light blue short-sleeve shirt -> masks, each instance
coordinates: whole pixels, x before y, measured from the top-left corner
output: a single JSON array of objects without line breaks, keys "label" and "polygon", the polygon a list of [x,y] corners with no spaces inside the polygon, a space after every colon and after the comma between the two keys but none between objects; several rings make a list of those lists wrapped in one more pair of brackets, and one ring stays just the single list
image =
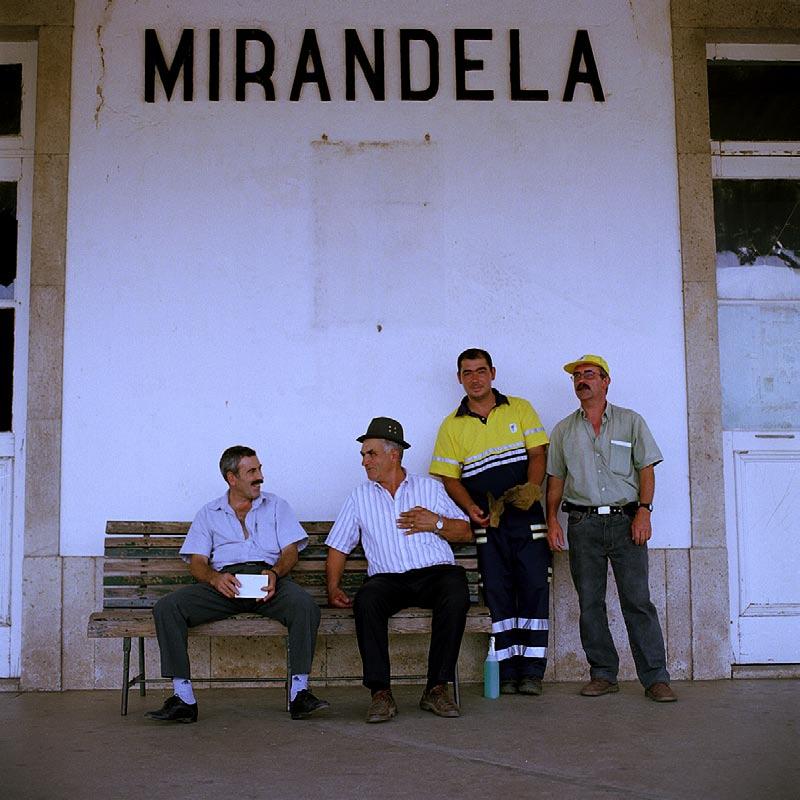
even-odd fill
[{"label": "light blue short-sleeve shirt", "polygon": [[245,537],[242,525],[230,505],[227,493],[208,503],[197,513],[179,553],[187,563],[192,554],[207,556],[213,569],[219,569],[230,564],[251,561],[264,561],[272,565],[277,561],[283,548],[291,544],[297,544],[299,550],[303,550],[309,540],[288,502],[273,494],[264,491],[253,502],[244,522],[249,535]]}]

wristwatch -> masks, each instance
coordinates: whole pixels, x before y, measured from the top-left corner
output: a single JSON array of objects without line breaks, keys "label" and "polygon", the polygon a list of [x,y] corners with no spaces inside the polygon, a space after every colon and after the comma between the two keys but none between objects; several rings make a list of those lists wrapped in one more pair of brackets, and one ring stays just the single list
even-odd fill
[{"label": "wristwatch", "polygon": [[638,502],[638,505],[637,503],[638,508],[644,508],[651,512],[653,511],[653,507],[652,503],[646,503]]},{"label": "wristwatch", "polygon": [[444,526],[444,522],[443,518],[441,514],[439,514],[436,521],[435,526],[437,532],[441,532],[442,531]]}]

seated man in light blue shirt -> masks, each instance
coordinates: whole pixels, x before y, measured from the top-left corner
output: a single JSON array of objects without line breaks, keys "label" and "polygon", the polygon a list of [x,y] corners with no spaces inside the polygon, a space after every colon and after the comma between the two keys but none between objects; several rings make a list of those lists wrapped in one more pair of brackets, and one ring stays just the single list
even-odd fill
[{"label": "seated man in light blue shirt", "polygon": [[[290,710],[292,719],[300,719],[330,705],[308,692],[308,676],[311,668],[320,616],[319,608],[311,596],[293,582],[289,575],[307,541],[307,536],[287,502],[274,494],[262,492],[263,474],[256,452],[249,447],[233,446],[222,454],[219,467],[229,489],[225,494],[205,505],[196,515],[180,551],[197,583],[180,588],[158,601],[153,610],[161,658],[162,676],[173,679],[174,695],[168,698],[161,709],[146,714],[150,719],[190,723],[197,721],[198,711],[191,684],[187,644],[189,627],[247,612],[277,620],[288,628],[291,677]],[[238,598],[241,585],[237,574],[265,574],[265,596],[255,599]]]},{"label": "seated man in light blue shirt", "polygon": [[[403,451],[411,446],[404,441],[402,425],[391,418],[379,417],[371,421],[367,433],[359,437],[362,462],[369,480],[361,484],[347,498],[325,542],[328,546],[327,571],[328,602],[334,607],[346,608],[353,605],[358,643],[364,670],[363,684],[373,693],[366,721],[373,723],[388,721],[398,713],[391,691],[388,640],[388,619],[407,606],[433,609],[426,687],[419,704],[421,708],[443,717],[459,717],[459,709],[449,696],[448,683],[452,682],[470,603],[466,572],[456,563],[448,541],[471,541],[472,535],[467,516],[453,503],[440,482],[427,476],[408,474],[401,466]],[[368,563],[367,578],[353,601],[340,586],[347,557],[360,539]]]}]

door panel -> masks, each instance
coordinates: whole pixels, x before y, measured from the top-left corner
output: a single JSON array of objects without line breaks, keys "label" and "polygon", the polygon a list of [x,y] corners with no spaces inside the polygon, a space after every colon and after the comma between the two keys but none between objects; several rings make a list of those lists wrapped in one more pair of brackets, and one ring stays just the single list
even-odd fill
[{"label": "door panel", "polygon": [[733,432],[725,434],[728,472],[726,484],[735,491],[728,491],[728,531],[731,560],[731,604],[735,658],[737,663],[800,663],[800,522],[800,432]]}]

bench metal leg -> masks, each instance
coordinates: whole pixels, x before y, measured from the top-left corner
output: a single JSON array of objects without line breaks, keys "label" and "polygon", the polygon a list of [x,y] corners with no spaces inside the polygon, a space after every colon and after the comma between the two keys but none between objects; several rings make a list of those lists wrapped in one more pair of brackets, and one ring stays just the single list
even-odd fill
[{"label": "bench metal leg", "polygon": [[129,677],[130,665],[131,637],[123,637],[123,668],[122,685],[121,708],[121,715],[127,715],[128,702]]},{"label": "bench metal leg", "polygon": [[285,636],[286,656],[286,682],[285,686],[286,700],[286,707],[287,713],[290,709],[291,683],[290,650],[289,639]]},{"label": "bench metal leg", "polygon": [[459,674],[458,665],[456,662],[454,673],[454,701],[456,705],[460,707],[460,691]]},{"label": "bench metal leg", "polygon": [[146,694],[145,656],[145,641],[144,637],[139,637],[138,644],[139,662],[140,694],[143,698]]}]

